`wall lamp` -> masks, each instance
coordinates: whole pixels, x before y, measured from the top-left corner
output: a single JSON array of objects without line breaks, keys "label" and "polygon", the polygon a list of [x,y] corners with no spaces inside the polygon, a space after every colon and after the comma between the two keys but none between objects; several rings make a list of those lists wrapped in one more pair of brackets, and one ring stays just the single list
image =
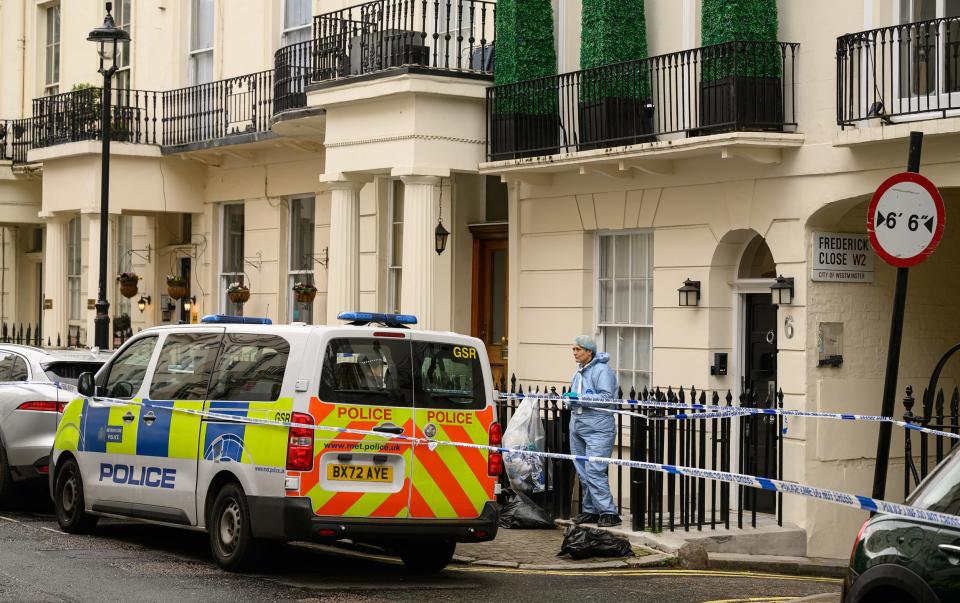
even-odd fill
[{"label": "wall lamp", "polygon": [[781,275],[777,277],[775,284],[770,286],[772,301],[773,305],[791,305],[793,300],[794,290],[794,278],[790,277],[786,278]]},{"label": "wall lamp", "polygon": [[682,286],[678,289],[679,297],[679,306],[684,307],[694,307],[698,306],[700,299],[701,284],[700,281],[695,281],[688,278],[684,281]]},{"label": "wall lamp", "polygon": [[142,313],[144,312],[147,306],[151,304],[151,296],[147,295],[145,296],[141,296],[138,301],[137,306],[138,310]]}]

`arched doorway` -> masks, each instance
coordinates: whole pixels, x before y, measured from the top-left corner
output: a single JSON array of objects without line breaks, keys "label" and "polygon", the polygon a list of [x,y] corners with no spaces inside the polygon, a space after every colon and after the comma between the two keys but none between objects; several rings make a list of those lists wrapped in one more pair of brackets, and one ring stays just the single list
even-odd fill
[{"label": "arched doorway", "polygon": [[[737,270],[736,289],[738,300],[738,336],[740,340],[738,364],[740,378],[741,406],[771,408],[777,405],[777,307],[773,304],[769,288],[776,276],[776,264],[769,247],[761,235],[756,235],[744,247]],[[777,423],[774,417],[754,415],[743,420],[741,439],[744,473],[762,477],[777,477]],[[777,510],[775,493],[750,489],[743,502],[745,509],[766,513],[773,513]]]}]

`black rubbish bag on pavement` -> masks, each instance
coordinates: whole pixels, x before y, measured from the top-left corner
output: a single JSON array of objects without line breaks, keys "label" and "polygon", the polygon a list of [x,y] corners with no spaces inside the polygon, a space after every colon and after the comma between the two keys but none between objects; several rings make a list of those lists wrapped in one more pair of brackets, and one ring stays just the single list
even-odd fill
[{"label": "black rubbish bag on pavement", "polygon": [[499,527],[513,529],[552,529],[556,527],[552,518],[540,507],[524,494],[511,489],[505,489],[501,495],[503,501],[500,506]]},{"label": "black rubbish bag on pavement", "polygon": [[628,540],[596,528],[587,528],[571,525],[566,528],[561,550],[558,556],[569,554],[571,558],[578,560],[593,557],[624,557],[635,556]]}]

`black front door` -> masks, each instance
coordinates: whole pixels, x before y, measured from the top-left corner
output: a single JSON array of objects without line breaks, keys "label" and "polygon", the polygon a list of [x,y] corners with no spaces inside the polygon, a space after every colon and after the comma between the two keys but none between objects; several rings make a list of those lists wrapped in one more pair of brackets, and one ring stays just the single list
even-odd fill
[{"label": "black front door", "polygon": [[[746,355],[741,404],[745,406],[764,408],[776,408],[777,308],[771,302],[770,294],[746,294]],[[777,477],[777,422],[774,416],[752,415],[742,421],[742,447],[741,454],[744,459],[744,473],[760,477]],[[774,513],[776,501],[773,492],[748,488],[744,508],[766,513]]]}]

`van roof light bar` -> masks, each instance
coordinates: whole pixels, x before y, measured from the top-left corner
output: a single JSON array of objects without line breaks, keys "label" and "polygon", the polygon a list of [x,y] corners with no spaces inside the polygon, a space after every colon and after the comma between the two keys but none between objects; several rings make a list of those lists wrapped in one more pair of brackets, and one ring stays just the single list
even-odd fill
[{"label": "van roof light bar", "polygon": [[273,324],[271,318],[261,317],[250,317],[218,314],[216,315],[206,315],[199,321],[203,324],[252,324],[269,325]]},{"label": "van roof light bar", "polygon": [[337,315],[338,320],[348,321],[351,326],[365,326],[372,323],[394,328],[408,328],[408,325],[414,325],[418,322],[416,317],[412,315],[362,312],[342,312]]}]

